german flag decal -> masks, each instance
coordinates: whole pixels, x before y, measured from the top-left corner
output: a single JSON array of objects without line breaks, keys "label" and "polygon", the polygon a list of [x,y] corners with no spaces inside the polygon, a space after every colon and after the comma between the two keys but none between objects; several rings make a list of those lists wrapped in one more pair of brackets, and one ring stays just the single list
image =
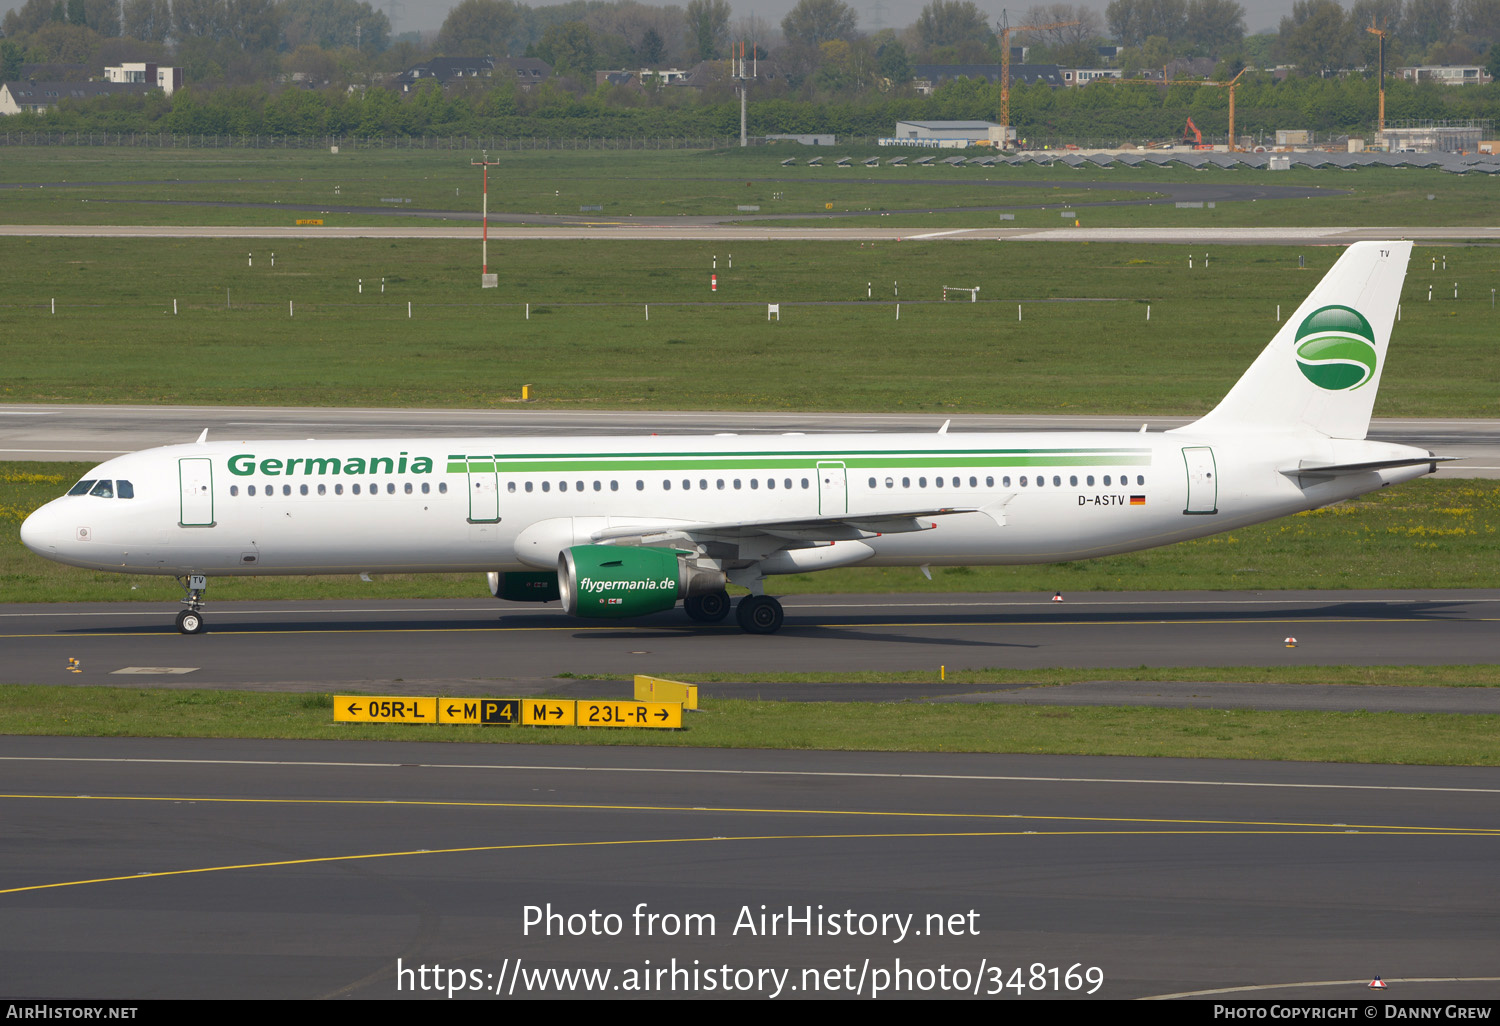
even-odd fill
[{"label": "german flag decal", "polygon": [[1132,495],[1130,498],[1130,505],[1135,506],[1141,505],[1142,507],[1146,502],[1146,497],[1143,495]]}]

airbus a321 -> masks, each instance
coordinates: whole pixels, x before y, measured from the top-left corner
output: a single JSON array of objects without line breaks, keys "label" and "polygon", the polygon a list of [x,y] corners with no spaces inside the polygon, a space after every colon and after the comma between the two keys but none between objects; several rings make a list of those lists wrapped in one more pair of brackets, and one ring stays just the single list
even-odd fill
[{"label": "airbus a321", "polygon": [[28,548],[53,561],[97,570],[176,576],[187,590],[176,626],[186,635],[202,632],[205,584],[215,576],[449,572],[485,572],[496,598],[542,602],[560,599],[567,613],[584,618],[633,617],[682,606],[695,622],[720,622],[731,612],[730,583],[749,591],[733,607],[743,630],[768,635],[783,626],[783,607],[765,591],[768,577],[846,566],[1000,565],[1070,561],[1171,544],[1322,506],[1434,472],[1439,458],[1427,450],[1366,439],[1411,247],[1410,242],[1363,242],[1351,245],[1215,409],[1190,425],[1160,433],[1066,432],[777,436],[492,438],[199,442],[152,449],[108,460],[26,519],[20,533]]}]

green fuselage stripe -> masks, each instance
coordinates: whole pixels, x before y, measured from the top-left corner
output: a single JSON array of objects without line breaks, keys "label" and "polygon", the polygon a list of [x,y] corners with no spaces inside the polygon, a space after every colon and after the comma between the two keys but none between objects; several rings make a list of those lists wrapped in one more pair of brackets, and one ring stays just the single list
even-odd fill
[{"label": "green fuselage stripe", "polygon": [[1086,466],[1150,466],[1150,449],[1120,449],[1098,450],[1058,449],[1052,450],[899,451],[840,454],[821,452],[726,454],[722,453],[692,453],[651,456],[594,454],[530,456],[470,456],[466,462],[451,458],[447,468],[450,473],[531,473],[738,470],[816,470],[819,463],[841,463],[850,469],[995,468]]}]

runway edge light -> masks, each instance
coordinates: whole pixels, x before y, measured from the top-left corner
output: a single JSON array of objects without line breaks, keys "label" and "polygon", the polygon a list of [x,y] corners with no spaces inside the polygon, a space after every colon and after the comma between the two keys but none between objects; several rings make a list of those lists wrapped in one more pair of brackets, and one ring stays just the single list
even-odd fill
[{"label": "runway edge light", "polygon": [[1387,985],[1377,974],[1367,986],[1373,989],[1387,989]]}]

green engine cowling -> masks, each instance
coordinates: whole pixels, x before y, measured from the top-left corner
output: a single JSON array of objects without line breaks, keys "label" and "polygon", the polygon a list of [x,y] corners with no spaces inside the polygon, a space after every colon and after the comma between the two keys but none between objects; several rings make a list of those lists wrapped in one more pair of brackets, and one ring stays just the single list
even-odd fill
[{"label": "green engine cowling", "polygon": [[723,572],[700,569],[686,564],[674,549],[597,545],[569,547],[560,553],[557,577],[564,609],[570,615],[591,618],[612,618],[644,615],[672,608],[680,597],[723,587]]},{"label": "green engine cowling", "polygon": [[560,593],[557,575],[551,572],[492,572],[487,575],[489,588],[497,599],[526,602],[547,602],[560,600]]}]

